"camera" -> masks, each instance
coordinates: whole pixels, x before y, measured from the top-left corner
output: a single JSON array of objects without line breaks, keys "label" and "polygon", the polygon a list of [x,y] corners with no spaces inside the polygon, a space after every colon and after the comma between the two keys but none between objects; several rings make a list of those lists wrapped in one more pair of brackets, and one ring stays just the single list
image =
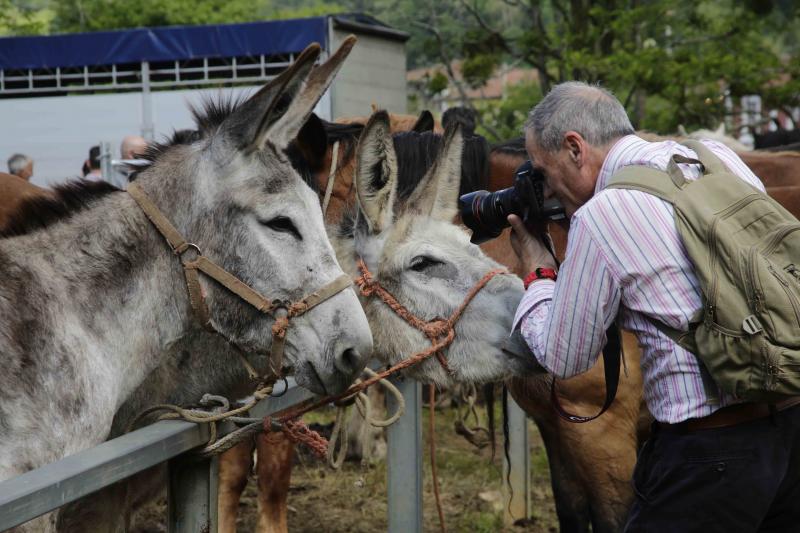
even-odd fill
[{"label": "camera", "polygon": [[484,190],[476,191],[463,195],[459,199],[459,210],[463,223],[473,232],[471,242],[478,244],[499,236],[505,227],[510,227],[506,217],[512,213],[518,215],[526,224],[559,220],[565,218],[565,209],[556,198],[544,199],[545,178],[543,173],[535,169],[529,159],[515,171],[514,186],[491,193]]}]

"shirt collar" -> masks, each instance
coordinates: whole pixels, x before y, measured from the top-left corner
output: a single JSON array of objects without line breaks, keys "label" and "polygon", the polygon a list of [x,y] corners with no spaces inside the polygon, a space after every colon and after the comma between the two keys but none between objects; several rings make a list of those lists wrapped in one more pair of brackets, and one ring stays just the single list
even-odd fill
[{"label": "shirt collar", "polygon": [[597,179],[595,190],[595,195],[605,188],[609,180],[613,174],[629,162],[624,155],[632,153],[632,149],[648,144],[648,142],[633,134],[630,134],[623,137],[616,142],[609,151],[605,158]]}]

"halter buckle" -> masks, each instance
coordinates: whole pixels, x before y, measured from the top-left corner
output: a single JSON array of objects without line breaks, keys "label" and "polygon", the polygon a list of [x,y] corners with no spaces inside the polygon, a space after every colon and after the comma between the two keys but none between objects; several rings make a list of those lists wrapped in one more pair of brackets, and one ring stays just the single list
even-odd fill
[{"label": "halter buckle", "polygon": [[181,263],[185,264],[184,258],[184,254],[192,248],[196,253],[197,257],[202,256],[202,252],[198,245],[191,243],[187,242],[178,248],[174,249],[174,253],[180,259]]}]

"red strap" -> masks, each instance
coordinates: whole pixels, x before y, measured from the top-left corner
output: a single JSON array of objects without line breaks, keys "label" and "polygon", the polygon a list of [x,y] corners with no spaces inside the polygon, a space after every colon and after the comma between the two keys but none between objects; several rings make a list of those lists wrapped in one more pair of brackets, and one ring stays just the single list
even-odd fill
[{"label": "red strap", "polygon": [[555,281],[557,278],[557,274],[555,270],[550,268],[544,268],[540,267],[537,268],[526,276],[523,281],[526,290],[532,282],[541,279],[549,279]]}]

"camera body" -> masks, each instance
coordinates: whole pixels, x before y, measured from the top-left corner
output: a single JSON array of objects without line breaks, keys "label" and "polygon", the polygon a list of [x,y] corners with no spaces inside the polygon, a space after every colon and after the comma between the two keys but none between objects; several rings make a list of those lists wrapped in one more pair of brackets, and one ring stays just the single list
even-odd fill
[{"label": "camera body", "polygon": [[545,177],[541,172],[534,169],[529,159],[515,171],[514,186],[491,193],[484,190],[476,191],[463,195],[459,198],[459,212],[463,222],[473,233],[471,242],[478,244],[499,236],[508,225],[507,215],[516,214],[527,224],[565,219],[565,209],[556,198],[545,199],[544,195]]}]

